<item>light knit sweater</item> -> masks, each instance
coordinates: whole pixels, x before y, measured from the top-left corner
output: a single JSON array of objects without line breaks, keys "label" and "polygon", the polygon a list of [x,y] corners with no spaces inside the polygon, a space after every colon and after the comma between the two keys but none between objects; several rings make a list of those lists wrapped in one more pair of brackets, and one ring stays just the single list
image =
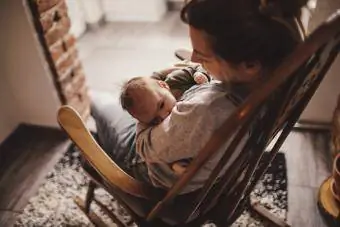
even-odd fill
[{"label": "light knit sweater", "polygon": [[[138,153],[147,166],[149,177],[154,185],[160,187],[170,188],[179,177],[172,168],[172,164],[181,160],[195,158],[204,145],[208,142],[213,133],[230,115],[236,109],[235,99],[230,97],[231,92],[226,85],[218,82],[211,83],[193,87],[184,93],[182,97],[177,103],[172,112],[162,123],[156,126],[144,128],[139,128],[136,141],[136,148]],[[221,157],[228,142],[228,138],[226,138],[226,144],[219,150],[213,158],[209,160],[206,164],[181,193],[186,193],[202,187],[202,186]],[[225,169],[229,167],[233,160],[238,156],[239,152],[235,151]],[[238,99],[233,92],[232,97]]]}]

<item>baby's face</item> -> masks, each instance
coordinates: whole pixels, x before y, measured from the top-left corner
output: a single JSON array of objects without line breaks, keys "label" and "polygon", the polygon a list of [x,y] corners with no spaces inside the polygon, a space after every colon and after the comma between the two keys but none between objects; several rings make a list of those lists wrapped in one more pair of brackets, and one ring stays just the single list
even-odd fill
[{"label": "baby's face", "polygon": [[140,89],[133,94],[134,103],[135,103],[134,107],[129,110],[129,113],[135,118],[141,122],[145,124],[149,124],[154,125],[158,124],[164,120],[171,112],[176,103],[176,99],[175,98],[170,91],[169,88],[165,82],[151,79],[150,80],[145,88],[146,89]]}]

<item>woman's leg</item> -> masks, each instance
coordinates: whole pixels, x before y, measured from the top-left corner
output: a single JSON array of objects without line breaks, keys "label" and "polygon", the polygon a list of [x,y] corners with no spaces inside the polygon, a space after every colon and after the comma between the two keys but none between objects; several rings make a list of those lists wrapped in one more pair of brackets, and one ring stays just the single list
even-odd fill
[{"label": "woman's leg", "polygon": [[129,165],[136,158],[135,145],[136,124],[135,120],[116,103],[115,104],[114,100],[107,102],[103,102],[102,100],[94,98],[91,104],[91,113],[96,123],[97,129],[98,141],[101,146],[104,150],[120,167],[126,171],[129,169]]},{"label": "woman's leg", "polygon": [[136,126],[136,120],[133,118],[125,111],[121,107],[114,99],[110,100],[92,95],[91,114],[96,122],[98,143],[117,165],[130,175],[139,180],[144,182],[151,183],[148,173],[146,165],[137,153],[135,148]]}]

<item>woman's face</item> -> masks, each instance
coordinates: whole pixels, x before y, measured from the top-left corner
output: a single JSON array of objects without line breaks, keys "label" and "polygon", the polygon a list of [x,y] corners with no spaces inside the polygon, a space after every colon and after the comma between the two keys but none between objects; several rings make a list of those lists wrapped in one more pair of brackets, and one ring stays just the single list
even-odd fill
[{"label": "woman's face", "polygon": [[218,80],[225,82],[235,82],[240,83],[251,82],[255,80],[260,73],[260,69],[258,67],[254,68],[250,68],[243,63],[238,65],[232,64],[226,61],[219,57],[214,53],[212,49],[209,41],[208,36],[204,31],[196,29],[190,26],[190,36],[192,44],[193,50],[193,55],[192,59],[193,61],[201,63],[211,76]]}]

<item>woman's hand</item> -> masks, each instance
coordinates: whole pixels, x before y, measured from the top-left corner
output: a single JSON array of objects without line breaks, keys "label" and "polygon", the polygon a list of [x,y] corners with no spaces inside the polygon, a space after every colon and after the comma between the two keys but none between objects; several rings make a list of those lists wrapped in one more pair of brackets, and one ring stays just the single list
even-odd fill
[{"label": "woman's hand", "polygon": [[206,75],[200,72],[196,72],[194,75],[194,79],[197,84],[201,84],[208,83],[209,81]]},{"label": "woman's hand", "polygon": [[182,165],[181,163],[177,162],[175,162],[171,167],[174,172],[177,176],[181,176],[185,171],[187,167],[186,165]]}]

